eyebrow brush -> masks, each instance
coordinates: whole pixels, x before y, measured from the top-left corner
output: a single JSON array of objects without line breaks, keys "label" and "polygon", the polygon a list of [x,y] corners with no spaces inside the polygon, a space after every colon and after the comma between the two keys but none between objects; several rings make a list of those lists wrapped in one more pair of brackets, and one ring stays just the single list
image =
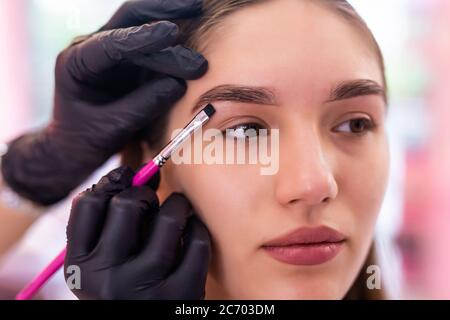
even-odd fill
[{"label": "eyebrow brush", "polygon": [[[182,129],[180,133],[175,136],[158,154],[153,160],[148,163],[133,176],[132,186],[137,187],[141,186],[147,183],[153,175],[157,173],[160,169],[177,149],[200,128],[209,120],[216,111],[214,107],[210,104],[208,104]],[[56,258],[23,289],[18,294],[15,299],[18,300],[30,300],[36,293],[64,264],[66,253],[66,248],[64,248]]]}]

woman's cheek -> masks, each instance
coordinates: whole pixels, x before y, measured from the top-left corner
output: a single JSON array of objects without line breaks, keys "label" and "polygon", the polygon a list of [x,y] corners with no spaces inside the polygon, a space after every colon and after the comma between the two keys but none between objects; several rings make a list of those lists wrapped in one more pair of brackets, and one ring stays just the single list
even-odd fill
[{"label": "woman's cheek", "polygon": [[[178,179],[183,193],[188,197],[201,220],[205,223],[216,245],[224,255],[230,258],[246,255],[256,246],[256,240],[252,238],[255,227],[255,215],[257,216],[259,211],[258,207],[260,203],[258,195],[259,189],[264,187],[257,183],[259,169],[246,165],[204,165],[194,165],[184,168],[179,165],[175,175]],[[232,248],[234,252],[226,252]]]},{"label": "woman's cheek", "polygon": [[386,189],[389,172],[389,150],[387,140],[382,136],[366,147],[363,153],[354,158],[341,159],[342,169],[340,173],[339,192],[342,200],[348,209],[354,216],[353,230],[351,232],[353,235],[353,244],[357,252],[365,252],[368,248],[373,238],[373,233],[378,215],[382,205]]},{"label": "woman's cheek", "polygon": [[203,165],[190,165],[184,169],[180,165],[175,175],[178,178],[182,192],[188,197],[199,215],[207,221],[228,222],[233,220],[236,225],[244,218],[252,201],[252,197],[255,187],[255,183],[249,183],[249,181],[256,181],[252,177],[252,172],[244,168],[247,165]]}]

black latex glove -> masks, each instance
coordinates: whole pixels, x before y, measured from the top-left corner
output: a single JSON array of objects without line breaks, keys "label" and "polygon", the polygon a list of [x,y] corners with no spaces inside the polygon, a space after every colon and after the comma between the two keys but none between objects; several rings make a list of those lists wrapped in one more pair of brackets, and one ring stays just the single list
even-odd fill
[{"label": "black latex glove", "polygon": [[[160,208],[156,194],[149,186],[137,187],[130,187],[133,175],[133,171],[127,167],[122,167],[111,172],[101,179],[99,183],[78,196],[74,201],[67,229],[67,253],[65,263],[65,270],[70,266],[78,266],[80,271],[81,288],[71,290],[79,299],[203,299],[205,295],[205,285],[211,251],[209,234],[202,222],[192,213],[192,209],[187,199],[182,194],[172,194]],[[73,273],[65,272],[66,280]]]},{"label": "black latex glove", "polygon": [[[96,169],[144,129],[149,127],[179,99],[183,96],[186,90],[185,80],[200,78],[207,71],[207,61],[200,54],[179,45],[172,47],[177,37],[178,27],[172,22],[155,20],[185,18],[201,14],[201,0],[162,1],[158,0],[140,0],[126,2],[100,32],[78,39],[58,56],[55,73],[54,117],[48,127],[37,133],[25,134],[10,143],[8,153],[3,157],[2,168],[3,178],[14,191],[39,204],[50,205],[64,198]],[[142,77],[143,70],[147,70],[144,85]]]}]

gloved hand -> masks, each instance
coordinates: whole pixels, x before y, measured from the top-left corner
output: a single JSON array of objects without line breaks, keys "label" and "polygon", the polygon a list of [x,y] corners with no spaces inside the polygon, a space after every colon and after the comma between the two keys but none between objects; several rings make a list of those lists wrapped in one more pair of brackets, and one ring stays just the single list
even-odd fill
[{"label": "gloved hand", "polygon": [[[79,299],[155,299],[159,300],[184,299],[204,299],[206,278],[211,251],[210,239],[207,229],[199,219],[194,216],[188,200],[182,194],[173,194],[159,207],[158,198],[150,186],[130,187],[133,175],[133,171],[127,167],[122,167],[111,172],[100,180],[99,183],[78,196],[74,201],[67,229],[67,251],[65,263],[65,271],[70,266],[78,266],[80,273],[80,289],[71,289]],[[73,273],[65,272],[66,281]],[[155,177],[150,183],[155,187]]]},{"label": "gloved hand", "polygon": [[[201,14],[202,0],[138,0],[126,2],[106,25],[97,33],[78,39],[58,56],[55,73],[54,117],[48,127],[39,132],[21,136],[10,143],[8,152],[2,159],[2,175],[8,185],[19,194],[41,205],[50,205],[64,198],[96,169],[144,129],[149,127],[179,99],[183,96],[186,90],[185,80],[200,78],[207,71],[207,62],[202,55],[180,45],[170,47],[176,40],[178,28],[173,22],[155,20],[186,18]],[[142,70],[148,70],[145,79],[141,78]]]}]

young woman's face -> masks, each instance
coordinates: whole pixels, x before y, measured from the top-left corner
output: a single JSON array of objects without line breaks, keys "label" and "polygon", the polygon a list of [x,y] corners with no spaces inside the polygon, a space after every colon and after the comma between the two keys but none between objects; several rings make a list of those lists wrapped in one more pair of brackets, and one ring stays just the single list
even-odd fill
[{"label": "young woman's face", "polygon": [[[193,110],[200,96],[214,88],[222,85],[243,86],[250,90],[263,88],[273,93],[273,101],[267,104],[256,101],[212,101],[217,111],[204,129],[249,128],[279,129],[279,168],[273,175],[261,175],[260,165],[250,164],[210,164],[177,165],[170,163],[163,169],[160,196],[164,199],[170,192],[182,192],[190,199],[198,215],[210,231],[213,244],[213,254],[207,281],[206,298],[265,299],[343,298],[360,270],[372,241],[375,221],[382,202],[387,181],[389,157],[385,126],[386,104],[376,86],[382,86],[382,75],[374,52],[356,28],[331,11],[306,1],[281,0],[266,2],[243,9],[227,17],[209,37],[204,54],[209,61],[209,70],[203,78],[188,83],[188,91],[171,112],[166,137],[167,141],[175,129],[181,128],[200,110]],[[346,239],[339,244],[312,247],[307,245],[299,246],[300,257],[295,264],[274,258],[263,246],[270,241],[300,228],[314,228],[326,226],[337,231]]]}]

